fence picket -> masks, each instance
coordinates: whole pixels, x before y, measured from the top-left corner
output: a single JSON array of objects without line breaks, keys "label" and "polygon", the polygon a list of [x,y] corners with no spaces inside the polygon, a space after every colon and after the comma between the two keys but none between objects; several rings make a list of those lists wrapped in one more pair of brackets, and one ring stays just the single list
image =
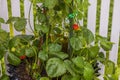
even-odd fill
[{"label": "fence picket", "polygon": [[[11,0],[11,4],[12,16],[15,17],[20,17],[20,1],[18,0]],[[14,34],[16,35],[21,33],[19,32],[17,32],[14,28]]]},{"label": "fence picket", "polygon": [[[100,25],[99,34],[102,36],[107,37],[108,29],[108,25],[109,15],[110,1],[111,0],[102,0],[101,3],[101,7],[100,20]],[[100,70],[101,74],[105,75],[104,74],[105,68],[104,64],[102,67],[101,65],[101,72]],[[106,57],[106,52],[102,49],[100,50],[105,53],[104,54]],[[105,79],[100,79],[103,80]]]},{"label": "fence picket", "polygon": [[[88,29],[89,29],[95,34],[96,20],[96,12],[97,4],[97,0],[89,0],[90,5],[91,4],[88,9],[88,24],[87,22]],[[91,17],[91,15],[92,15],[92,16]]]},{"label": "fence picket", "polygon": [[[34,28],[33,25],[34,27],[33,18],[33,8],[32,10],[33,5],[31,8],[31,9],[30,13],[29,12],[31,3],[29,0],[24,0],[24,8],[25,18],[27,18],[27,23],[26,30],[27,28],[26,33],[29,34],[33,34],[30,32],[32,32],[30,27],[31,25],[32,29]],[[30,23],[30,25],[28,19],[30,18]],[[29,14],[30,14],[30,16],[29,18]]]},{"label": "fence picket", "polygon": [[[8,13],[7,0],[0,0],[0,17],[4,19],[5,21],[8,20]],[[3,24],[2,23],[1,28],[7,31],[9,31],[9,25],[5,24]]]},{"label": "fence picket", "polygon": [[99,34],[105,37],[107,37],[108,27],[108,23],[109,15],[110,1],[111,0],[102,0],[101,7],[100,20],[100,33]]},{"label": "fence picket", "polygon": [[114,6],[113,13],[113,17],[112,21],[113,19],[112,23],[112,27],[111,31],[112,29],[111,36],[111,41],[115,43],[113,46],[112,50],[110,52],[109,59],[112,60],[116,65],[117,63],[118,50],[119,42],[119,38],[120,24],[120,7],[119,3],[120,5],[120,0],[114,0]]}]

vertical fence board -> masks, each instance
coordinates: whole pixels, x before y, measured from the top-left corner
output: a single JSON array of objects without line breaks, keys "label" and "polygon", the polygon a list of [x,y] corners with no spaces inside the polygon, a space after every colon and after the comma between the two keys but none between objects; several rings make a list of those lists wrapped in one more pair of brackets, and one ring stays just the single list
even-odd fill
[{"label": "vertical fence board", "polygon": [[[4,19],[5,21],[5,23],[8,19],[8,11],[7,0],[0,0],[0,17]],[[11,31],[9,29],[9,25],[7,24],[3,24],[2,23],[1,28],[7,31],[7,32]],[[7,54],[3,56],[6,58],[4,58],[5,62],[5,64],[9,64],[8,63],[6,55],[7,57]],[[7,69],[8,69],[7,65],[5,65],[6,70],[5,70],[7,74]]]},{"label": "vertical fence board", "polygon": [[[88,24],[87,22],[88,29],[89,29],[95,34],[96,20],[96,12],[97,4],[97,0],[89,0],[90,5],[91,4],[88,9]],[[91,15],[92,15],[92,16],[91,17]]]},{"label": "vertical fence board", "polygon": [[[100,20],[100,25],[99,34],[102,36],[107,37],[108,29],[108,25],[109,15],[110,1],[111,0],[102,0],[101,3],[101,7]],[[104,64],[101,68],[101,71],[100,71],[103,75],[104,73],[105,67]],[[106,56],[105,51],[101,49],[102,53],[103,51],[105,56]],[[101,66],[101,64],[99,65]],[[102,80],[103,80],[103,79],[102,78]]]},{"label": "vertical fence board", "polygon": [[114,0],[114,4],[113,15],[112,27],[111,31],[112,29],[111,36],[111,41],[115,43],[113,46],[112,51],[111,49],[110,54],[109,59],[112,60],[116,65],[117,63],[118,49],[119,41],[119,37],[120,23],[120,0]]},{"label": "vertical fence board", "polygon": [[[26,34],[32,34],[32,32],[30,26],[31,26],[33,30],[34,28],[34,26],[33,19],[34,21],[33,16],[33,7],[32,5],[30,13],[29,13],[31,2],[28,0],[24,0],[24,8],[25,18],[27,18],[27,22],[26,30]],[[29,20],[28,19],[30,19],[30,23],[29,25]],[[30,14],[30,15],[29,16],[29,14]]]},{"label": "vertical fence board", "polygon": [[[11,0],[11,7],[12,13],[12,17],[20,17],[20,1],[18,0]],[[21,33],[19,32],[17,32],[14,28],[14,34],[16,35]]]},{"label": "vertical fence board", "polygon": [[99,34],[105,37],[107,37],[108,29],[108,25],[109,15],[110,1],[111,0],[102,0],[101,8],[100,21],[100,33]]},{"label": "vertical fence board", "polygon": [[[0,0],[0,17],[4,19],[5,21],[8,20],[8,13],[7,0]],[[3,24],[1,25],[2,27],[1,28],[7,31],[9,31],[9,26],[7,24]]]}]

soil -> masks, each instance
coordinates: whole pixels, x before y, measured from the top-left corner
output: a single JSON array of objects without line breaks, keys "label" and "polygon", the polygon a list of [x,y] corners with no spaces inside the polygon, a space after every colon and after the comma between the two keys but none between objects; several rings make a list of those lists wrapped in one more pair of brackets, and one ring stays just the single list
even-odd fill
[{"label": "soil", "polygon": [[9,75],[10,73],[10,80],[34,80],[32,78],[28,73],[26,69],[26,67],[25,63],[22,63],[18,66],[14,66],[10,64],[8,64],[9,69],[8,70]]}]

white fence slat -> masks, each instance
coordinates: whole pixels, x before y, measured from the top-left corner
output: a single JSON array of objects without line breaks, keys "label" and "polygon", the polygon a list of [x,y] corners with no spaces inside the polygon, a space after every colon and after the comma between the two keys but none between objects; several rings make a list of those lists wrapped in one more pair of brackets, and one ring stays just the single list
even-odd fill
[{"label": "white fence slat", "polygon": [[[4,19],[5,21],[8,20],[8,13],[7,0],[0,0],[0,17]],[[9,31],[9,25],[7,24],[2,24],[1,26],[3,27],[1,28],[7,31]]]},{"label": "white fence slat", "polygon": [[[110,8],[110,0],[101,0],[101,13],[100,13],[100,28],[99,28],[99,33],[101,36],[107,37],[107,33],[108,33],[109,8]],[[104,74],[104,71],[105,71],[105,66],[103,65],[103,66],[101,66],[101,70],[100,71],[101,74]],[[105,51],[103,49],[100,50],[105,53],[104,54],[106,56]],[[102,80],[104,80],[103,78]],[[101,64],[100,64],[101,65]]]},{"label": "white fence slat", "polygon": [[89,0],[90,5],[91,4],[88,9],[88,24],[87,22],[88,26],[87,24],[88,28],[89,29],[95,34],[96,20],[96,12],[97,4],[97,0]]},{"label": "white fence slat", "polygon": [[112,26],[111,39],[111,41],[115,43],[113,46],[112,51],[110,53],[109,59],[113,61],[116,65],[117,64],[118,50],[119,41],[119,37],[120,23],[120,0],[114,0],[114,6],[113,13]]},{"label": "white fence slat", "polygon": [[12,12],[12,16],[19,17],[20,17],[20,1],[18,0],[11,0],[11,4]]},{"label": "white fence slat", "polygon": [[[11,4],[12,16],[15,17],[20,17],[20,1],[18,0],[11,0]],[[14,33],[15,35],[20,34],[22,33],[18,32],[14,29]]]},{"label": "white fence slat", "polygon": [[[30,28],[30,26],[28,22],[29,11],[31,2],[28,0],[24,0],[24,8],[25,18],[27,18],[27,23],[26,30],[26,34],[32,34],[32,32]],[[33,19],[34,21],[33,16],[33,6],[31,7],[30,16],[30,23],[32,27],[33,30],[34,28],[34,24]]]},{"label": "white fence slat", "polygon": [[[8,6],[7,6],[7,0],[0,0],[0,17],[3,18],[6,21],[8,20]],[[9,32],[9,25],[8,24],[3,24],[1,25],[1,28]],[[7,64],[7,58],[5,57],[5,59],[4,58],[6,64]],[[7,68],[8,68],[7,65],[5,66],[6,67],[6,72],[7,72]],[[5,56],[6,56],[6,55]]]},{"label": "white fence slat", "polygon": [[108,29],[108,25],[109,15],[110,1],[111,0],[102,0],[101,7],[100,20],[100,28],[99,32],[100,30],[100,35],[103,35],[101,36],[107,37]]}]

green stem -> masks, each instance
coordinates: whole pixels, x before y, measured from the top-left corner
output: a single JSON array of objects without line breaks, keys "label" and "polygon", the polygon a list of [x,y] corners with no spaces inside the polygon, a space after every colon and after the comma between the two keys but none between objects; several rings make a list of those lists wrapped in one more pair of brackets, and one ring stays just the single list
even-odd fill
[{"label": "green stem", "polygon": [[37,53],[35,49],[31,46],[33,49],[35,53],[35,64],[37,64]]},{"label": "green stem", "polygon": [[58,80],[58,76],[57,79]]},{"label": "green stem", "polygon": [[0,30],[1,28],[1,22],[0,24]]},{"label": "green stem", "polygon": [[10,23],[10,37],[11,39],[14,35],[14,31],[12,25],[12,23]]},{"label": "green stem", "polygon": [[48,32],[46,35],[46,50],[48,53]]},{"label": "green stem", "polygon": [[[70,29],[69,40],[68,47],[68,51],[71,56],[72,53],[72,48],[70,44],[70,38],[72,37],[73,33],[72,24],[73,26],[73,18],[71,18],[69,19],[70,23]],[[73,12],[72,8],[70,6],[69,8],[69,14],[72,14]],[[73,0],[72,1],[71,5],[73,6]]]}]

